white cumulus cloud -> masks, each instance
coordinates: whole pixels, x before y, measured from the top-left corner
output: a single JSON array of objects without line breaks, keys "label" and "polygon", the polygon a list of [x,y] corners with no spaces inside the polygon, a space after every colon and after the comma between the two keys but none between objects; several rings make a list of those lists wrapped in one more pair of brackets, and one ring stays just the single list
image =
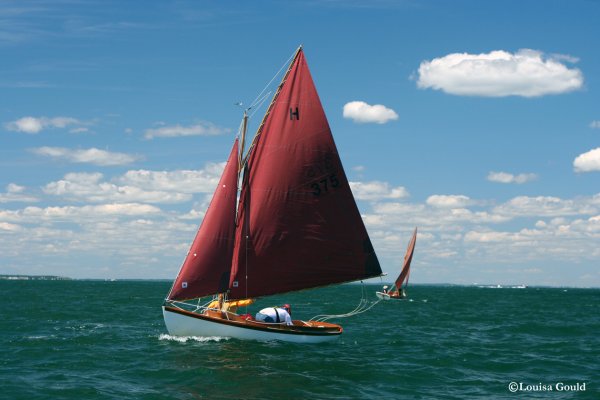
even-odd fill
[{"label": "white cumulus cloud", "polygon": [[136,216],[161,213],[161,210],[157,207],[148,204],[132,203],[124,203],[120,204],[110,203],[109,204],[77,206],[49,207],[44,208],[36,207],[27,207],[21,212],[22,216],[32,218],[44,220],[76,220],[83,217],[90,218],[96,218],[111,215]]},{"label": "white cumulus cloud", "polygon": [[191,136],[210,136],[219,135],[231,132],[231,130],[227,128],[221,128],[209,122],[202,122],[188,126],[177,125],[169,126],[162,126],[158,128],[146,129],[144,136],[147,139],[151,139],[157,137],[168,137]]},{"label": "white cumulus cloud", "polygon": [[36,134],[47,128],[65,128],[69,126],[79,126],[79,128],[75,128],[76,132],[87,131],[87,129],[80,126],[84,123],[72,117],[56,117],[52,118],[44,117],[36,117],[26,116],[14,121],[9,122],[5,124],[6,129],[13,131],[21,132],[29,134]]},{"label": "white cumulus cloud", "polygon": [[398,119],[398,115],[395,111],[380,104],[370,105],[362,101],[353,101],[344,105],[343,110],[343,114],[344,118],[352,119],[354,122],[361,123],[371,123],[384,124],[390,121]]},{"label": "white cumulus cloud", "polygon": [[537,175],[532,173],[524,173],[516,175],[504,172],[493,172],[493,171],[488,174],[487,179],[488,181],[502,183],[514,183],[521,184],[537,179]]},{"label": "white cumulus cloud", "polygon": [[578,215],[589,215],[597,213],[600,209],[600,196],[598,195],[588,200],[565,200],[557,197],[549,196],[539,196],[535,197],[523,196],[518,196],[505,203],[495,207],[491,212],[511,218],[521,217],[525,216],[530,217],[552,217]]},{"label": "white cumulus cloud", "polygon": [[0,203],[19,202],[36,202],[40,200],[35,197],[29,195],[25,193],[25,187],[13,183],[9,183],[6,188],[6,193],[0,193]]},{"label": "white cumulus cloud", "polygon": [[428,61],[423,61],[419,66],[417,84],[419,88],[441,90],[447,93],[457,95],[495,97],[512,96],[533,97],[570,92],[581,88],[584,81],[583,73],[578,68],[569,68],[564,62],[574,62],[578,60],[568,56],[560,55],[544,56],[543,52],[526,49],[521,49],[515,53],[499,50],[481,54],[454,53]]},{"label": "white cumulus cloud", "polygon": [[392,187],[386,182],[373,181],[369,182],[349,182],[352,191],[357,200],[371,200],[394,199],[404,198],[409,196],[408,191],[403,187]]},{"label": "white cumulus cloud", "polygon": [[108,166],[123,165],[131,163],[137,160],[139,157],[123,153],[111,152],[95,148],[85,149],[70,149],[59,147],[41,147],[30,150],[34,153],[40,155],[64,160],[75,163],[87,163],[102,166]]},{"label": "white cumulus cloud", "polygon": [[600,171],[600,147],[591,150],[576,157],[573,163],[574,168],[576,172],[585,172]]},{"label": "white cumulus cloud", "polygon": [[18,231],[22,229],[22,227],[18,225],[5,222],[0,222],[0,230],[2,230],[10,232],[14,232]]},{"label": "white cumulus cloud", "polygon": [[48,183],[43,189],[46,194],[57,196],[76,201],[100,203],[104,202],[121,203],[141,202],[144,203],[178,203],[188,201],[192,198],[190,194],[175,192],[156,190],[149,190],[134,186],[126,185],[118,185],[110,182],[102,181],[103,175],[99,173],[69,173],[61,180]]},{"label": "white cumulus cloud", "polygon": [[102,173],[68,173],[60,180],[48,183],[43,189],[44,193],[73,201],[100,203],[106,202],[117,203],[168,203],[172,204],[185,202],[191,200],[194,193],[212,193],[217,185],[225,163],[208,163],[203,170],[152,171],[146,170],[131,170],[107,182]]},{"label": "white cumulus cloud", "polygon": [[152,171],[148,170],[131,170],[115,180],[120,184],[138,187],[149,190],[176,191],[182,193],[210,193],[215,190],[222,172],[226,163],[207,163],[203,169],[199,170]]},{"label": "white cumulus cloud", "polygon": [[600,120],[595,120],[591,122],[589,126],[591,127],[589,128],[596,129],[600,129]]},{"label": "white cumulus cloud", "polygon": [[433,195],[428,197],[426,201],[427,204],[434,207],[445,208],[462,208],[470,204],[471,204],[471,200],[468,196],[460,195]]},{"label": "white cumulus cloud", "polygon": [[467,242],[480,242],[484,243],[489,242],[499,242],[512,241],[517,236],[511,233],[503,232],[497,232],[493,231],[485,232],[470,231],[465,234],[464,240]]}]

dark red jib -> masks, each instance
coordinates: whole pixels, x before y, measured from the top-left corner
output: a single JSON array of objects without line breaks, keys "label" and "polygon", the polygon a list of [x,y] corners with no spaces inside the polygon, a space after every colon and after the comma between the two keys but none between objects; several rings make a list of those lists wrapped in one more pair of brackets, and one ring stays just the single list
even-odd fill
[{"label": "dark red jib", "polygon": [[238,139],[234,144],[222,175],[211,202],[179,274],[168,297],[173,300],[182,300],[196,298],[226,291],[229,283],[231,260],[234,246],[235,214],[237,191],[238,169]]}]

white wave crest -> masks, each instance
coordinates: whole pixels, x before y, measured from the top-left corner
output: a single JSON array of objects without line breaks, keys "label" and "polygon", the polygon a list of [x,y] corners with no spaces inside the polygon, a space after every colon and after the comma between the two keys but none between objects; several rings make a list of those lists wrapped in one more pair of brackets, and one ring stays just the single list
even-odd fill
[{"label": "white wave crest", "polygon": [[229,340],[229,338],[227,337],[209,336],[211,337],[189,336],[174,336],[167,334],[161,334],[158,339],[160,340],[177,341],[175,342],[185,343],[189,341],[204,342],[212,342],[210,341],[219,342],[225,340]]}]

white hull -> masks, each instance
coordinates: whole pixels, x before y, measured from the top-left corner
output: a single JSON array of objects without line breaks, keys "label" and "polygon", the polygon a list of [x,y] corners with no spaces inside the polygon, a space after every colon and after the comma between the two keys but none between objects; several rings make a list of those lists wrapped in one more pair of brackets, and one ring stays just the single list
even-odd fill
[{"label": "white hull", "polygon": [[[333,332],[329,329],[325,329],[324,325],[332,326],[323,322],[322,329],[317,326],[311,328],[301,327],[289,327],[279,324],[274,324],[238,321],[207,317],[202,315],[185,312],[173,311],[162,306],[163,314],[166,327],[170,335],[177,336],[220,337],[226,337],[247,340],[269,341],[274,340],[301,343],[317,343],[335,340],[341,335],[341,326],[338,332]],[[314,332],[305,332],[309,330]]]},{"label": "white hull", "polygon": [[391,297],[389,294],[381,292],[376,292],[376,295],[379,299],[384,300],[405,300],[405,298]]},{"label": "white hull", "polygon": [[389,294],[381,292],[376,292],[376,295],[379,299],[384,300],[390,300],[390,298]]}]

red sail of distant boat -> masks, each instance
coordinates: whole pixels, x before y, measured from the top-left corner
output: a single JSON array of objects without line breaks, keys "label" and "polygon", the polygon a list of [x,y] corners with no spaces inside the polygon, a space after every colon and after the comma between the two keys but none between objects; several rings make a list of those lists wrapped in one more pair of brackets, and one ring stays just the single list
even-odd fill
[{"label": "red sail of distant boat", "polygon": [[407,248],[402,269],[400,274],[395,283],[395,286],[399,291],[401,288],[405,281],[408,285],[408,280],[410,273],[410,267],[413,256],[414,250],[416,244],[417,228],[415,228],[411,239]]},{"label": "red sail of distant boat", "polygon": [[333,139],[332,134],[301,48],[299,49],[267,112],[247,157],[238,210],[238,222],[228,295],[230,299],[240,299],[275,294],[367,278],[381,275],[381,269],[353,196]]},{"label": "red sail of distant boat", "polygon": [[173,300],[180,300],[191,299],[226,291],[228,287],[234,243],[235,221],[238,173],[239,168],[238,159],[238,140],[236,139],[223,172],[208,209],[178,276],[168,297]]}]

